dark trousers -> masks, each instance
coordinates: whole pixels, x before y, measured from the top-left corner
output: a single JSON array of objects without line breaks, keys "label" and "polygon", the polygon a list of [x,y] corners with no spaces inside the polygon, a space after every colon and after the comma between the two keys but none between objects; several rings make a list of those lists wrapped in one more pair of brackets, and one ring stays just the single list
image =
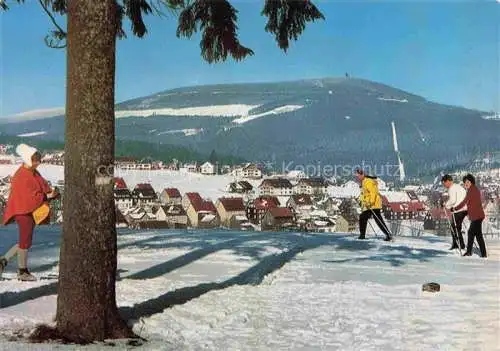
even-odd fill
[{"label": "dark trousers", "polygon": [[359,219],[360,237],[365,237],[368,220],[373,216],[378,226],[387,237],[391,236],[385,223],[382,217],[380,209],[375,209],[371,210],[366,210],[361,213]]},{"label": "dark trousers", "polygon": [[484,239],[482,233],[482,223],[483,219],[479,219],[481,220],[475,220],[471,222],[468,232],[467,253],[470,254],[472,253],[472,249],[474,241],[475,238],[477,242],[478,243],[481,255],[481,257],[486,257],[487,254]]},{"label": "dark trousers", "polygon": [[[457,248],[459,244],[461,249],[465,248],[464,239],[462,233],[462,225],[463,221],[467,214],[467,211],[462,211],[451,214],[453,215],[451,226],[452,224],[452,246],[453,248]],[[459,243],[457,243],[456,241],[458,237]]]}]

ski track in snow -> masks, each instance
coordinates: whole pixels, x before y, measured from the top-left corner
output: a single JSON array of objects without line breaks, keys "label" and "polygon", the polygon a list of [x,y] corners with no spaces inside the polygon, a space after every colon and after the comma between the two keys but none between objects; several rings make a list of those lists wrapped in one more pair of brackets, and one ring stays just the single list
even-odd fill
[{"label": "ski track in snow", "polygon": [[[219,231],[138,231],[121,230],[118,239],[119,250],[118,261],[120,279],[117,284],[117,301],[125,316],[132,318],[134,330],[150,341],[138,349],[151,350],[488,350],[497,350],[499,325],[499,276],[500,240],[488,240],[489,259],[463,258],[448,250],[448,239],[427,235],[420,238],[397,237],[396,242],[386,243],[373,237],[362,243],[353,234],[252,233]],[[0,329],[3,336],[11,336],[20,330],[26,334],[38,323],[51,323],[56,310],[56,295],[36,296],[54,281],[43,281],[27,284],[13,280],[0,282]],[[30,262],[36,275],[57,273],[58,241],[58,227],[41,227],[36,234]],[[30,345],[19,342],[8,342],[4,339],[0,343],[1,350],[51,350],[54,345]],[[2,253],[15,239],[16,226],[0,227]],[[441,293],[422,293],[421,284],[431,281],[441,283]],[[92,345],[78,349],[101,350],[104,345]],[[15,266],[10,265],[5,275],[13,278]],[[58,349],[77,349],[71,345],[59,345]]]}]

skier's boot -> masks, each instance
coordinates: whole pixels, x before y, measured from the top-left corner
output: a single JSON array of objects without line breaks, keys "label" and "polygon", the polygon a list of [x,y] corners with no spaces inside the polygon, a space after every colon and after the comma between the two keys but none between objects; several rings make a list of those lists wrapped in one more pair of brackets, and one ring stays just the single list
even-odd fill
[{"label": "skier's boot", "polygon": [[27,268],[21,268],[18,270],[18,274],[17,276],[18,280],[23,281],[35,281],[37,280],[35,276],[30,273]]}]

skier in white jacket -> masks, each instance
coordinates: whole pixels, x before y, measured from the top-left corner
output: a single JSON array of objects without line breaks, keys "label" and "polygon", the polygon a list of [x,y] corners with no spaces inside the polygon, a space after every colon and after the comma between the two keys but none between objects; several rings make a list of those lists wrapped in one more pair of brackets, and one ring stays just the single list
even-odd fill
[{"label": "skier in white jacket", "polygon": [[[454,183],[451,175],[446,174],[442,177],[441,181],[443,185],[448,191],[448,198],[447,202],[442,206],[449,210],[461,203],[465,199],[467,192],[461,185]],[[462,223],[467,214],[467,207],[465,206],[460,209],[452,212],[452,245],[449,250],[451,250],[458,248],[458,243],[463,250],[465,247],[464,241],[462,233]],[[459,243],[456,242],[458,238]]]}]

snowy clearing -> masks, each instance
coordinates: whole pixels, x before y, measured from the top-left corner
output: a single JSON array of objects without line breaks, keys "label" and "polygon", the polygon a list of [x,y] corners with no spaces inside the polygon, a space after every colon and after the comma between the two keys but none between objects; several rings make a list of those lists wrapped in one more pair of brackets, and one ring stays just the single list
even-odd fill
[{"label": "snowy clearing", "polygon": [[44,135],[47,133],[44,131],[40,131],[36,132],[33,132],[16,135],[19,137],[30,137]]},{"label": "snowy clearing", "polygon": [[407,103],[408,101],[407,99],[403,99],[387,98],[379,97],[378,100],[385,101],[398,102],[403,103]]},{"label": "snowy clearing", "polygon": [[[119,280],[117,284],[117,300],[122,314],[139,334],[149,340],[141,350],[449,350],[499,350],[499,297],[500,289],[498,268],[500,249],[500,241],[488,241],[489,257],[486,261],[477,257],[463,258],[447,250],[450,242],[434,236],[415,238],[398,237],[394,243],[386,243],[372,236],[368,241],[357,241],[354,234],[253,233],[218,231],[152,231],[136,232],[127,230],[119,233]],[[28,345],[15,338],[19,333],[26,334],[38,323],[52,323],[56,309],[56,280],[44,280],[34,283],[21,283],[14,280],[0,281],[0,344],[2,350],[52,350],[54,345]],[[36,232],[30,265],[35,275],[42,277],[57,273],[59,228],[43,227]],[[0,227],[2,252],[15,241],[16,227]],[[421,292],[422,283],[435,282],[441,284],[441,293]],[[77,348],[83,350],[101,350],[104,344]],[[3,276],[15,278],[13,263]],[[58,349],[77,349],[70,345],[58,345]]]},{"label": "snowy clearing", "polygon": [[198,134],[203,131],[202,127],[201,129],[192,128],[190,129],[185,129],[173,130],[169,130],[157,133],[158,137],[159,135],[172,134],[183,134],[186,136],[193,136]]},{"label": "snowy clearing", "polygon": [[259,105],[232,104],[230,105],[217,105],[181,108],[166,108],[154,109],[132,110],[125,110],[115,111],[115,118],[121,118],[134,116],[137,117],[166,116],[199,116],[222,117],[236,117],[248,115],[249,111],[259,106]]},{"label": "snowy clearing", "polygon": [[269,111],[263,113],[245,116],[237,119],[233,120],[233,123],[240,124],[242,124],[256,119],[259,118],[270,115],[275,115],[284,113],[291,112],[298,110],[304,107],[303,105],[284,105],[286,106],[281,106],[273,109]]},{"label": "snowy clearing", "polygon": [[[233,104],[226,105],[215,105],[179,108],[137,109],[139,110],[119,110],[115,111],[115,118],[134,117],[169,116],[200,116],[223,117],[238,117],[248,115],[250,110],[260,106],[261,105]],[[51,117],[65,114],[64,106],[59,108],[41,109],[23,112],[8,117],[9,119],[16,120],[27,120]]]}]

